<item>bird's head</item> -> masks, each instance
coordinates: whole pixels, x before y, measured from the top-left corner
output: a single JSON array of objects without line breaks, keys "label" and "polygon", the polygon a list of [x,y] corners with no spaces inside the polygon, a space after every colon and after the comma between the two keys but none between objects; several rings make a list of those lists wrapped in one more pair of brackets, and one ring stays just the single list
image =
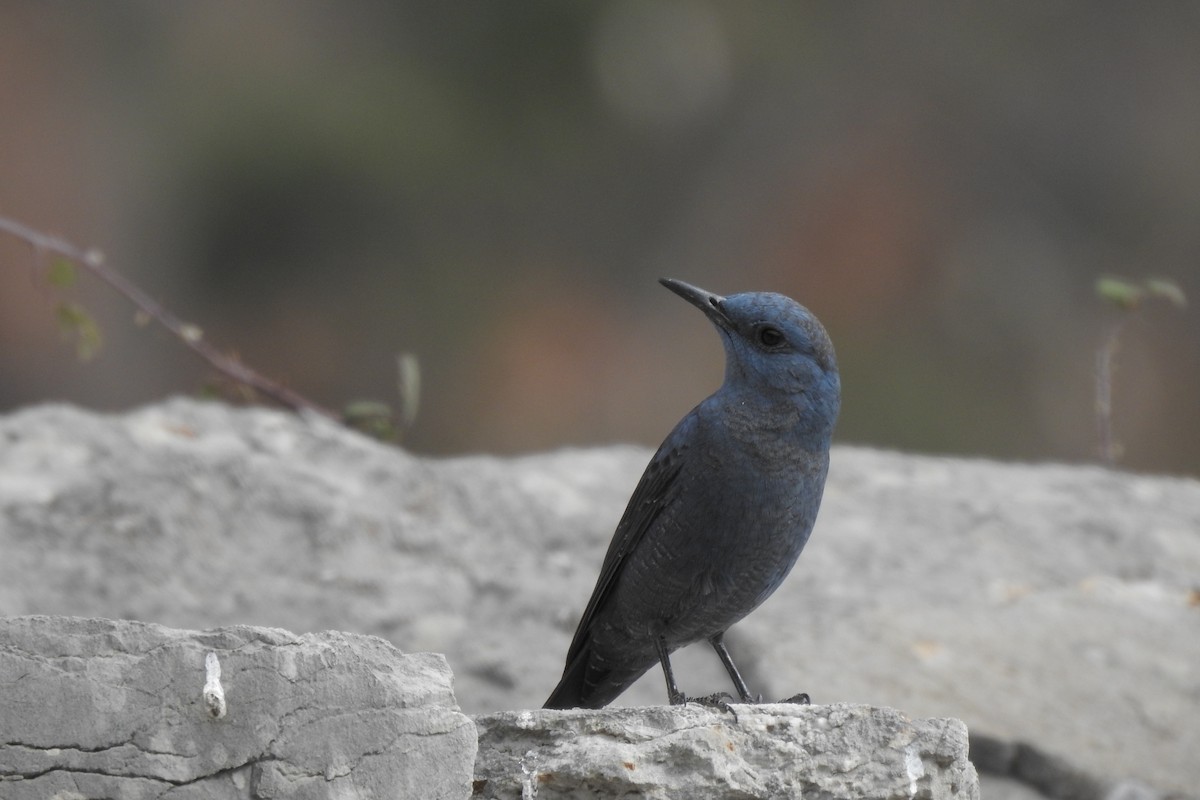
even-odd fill
[{"label": "bird's head", "polygon": [[753,393],[768,401],[787,397],[796,402],[804,413],[817,416],[832,429],[840,404],[840,383],[834,350],[828,334],[814,315],[794,300],[778,293],[750,292],[723,297],[677,280],[659,279],[663,285],[703,311],[721,333],[726,352],[726,371],[724,391]]}]

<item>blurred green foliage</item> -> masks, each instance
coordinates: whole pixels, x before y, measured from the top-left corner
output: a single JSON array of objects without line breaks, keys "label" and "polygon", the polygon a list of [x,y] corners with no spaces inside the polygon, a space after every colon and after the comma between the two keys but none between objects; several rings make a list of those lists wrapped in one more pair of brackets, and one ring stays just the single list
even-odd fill
[{"label": "blurred green foliage", "polygon": [[[421,412],[404,443],[425,452],[514,451],[628,439],[652,444],[721,377],[718,342],[653,280],[672,275],[723,293],[752,289],[781,290],[811,307],[832,331],[846,383],[838,440],[925,451],[1075,460],[1094,457],[1094,346],[1111,321],[1091,289],[1098,271],[1161,275],[1190,295],[1200,261],[1200,93],[1200,24],[1187,5],[940,4],[932,14],[898,4],[527,2],[498,4],[210,2],[189,5],[120,0],[91,6],[22,2],[0,5],[0,103],[21,123],[0,128],[0,211],[104,251],[142,287],[262,370],[333,406],[348,397],[394,397],[398,349],[419,356]],[[0,349],[0,404],[9,407],[53,396],[97,406],[128,406],[203,383],[195,364],[88,295],[80,297],[106,331],[104,357],[85,373],[27,353],[47,337],[27,310],[42,302],[17,282],[3,291],[0,337],[23,345]],[[1123,365],[1114,405],[1131,468],[1200,472],[1200,429],[1171,422],[1192,417],[1200,390],[1200,321],[1183,313],[1125,331],[1140,358]]]}]

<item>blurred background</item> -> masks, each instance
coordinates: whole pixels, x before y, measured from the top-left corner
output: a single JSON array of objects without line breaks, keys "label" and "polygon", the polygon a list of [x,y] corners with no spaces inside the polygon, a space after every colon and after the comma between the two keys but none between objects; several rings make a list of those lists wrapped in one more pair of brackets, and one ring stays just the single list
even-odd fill
[{"label": "blurred background", "polygon": [[[1114,426],[1130,469],[1200,474],[1200,7],[1192,4],[659,2],[108,2],[100,4],[8,1],[0,5],[0,215],[105,252],[107,262],[252,366],[332,408],[362,396],[394,401],[397,352],[414,352],[421,362],[421,409],[404,443],[420,453],[515,452],[626,440],[655,446],[680,416],[720,382],[723,355],[706,320],[654,280],[672,275],[720,293],[774,289],[800,300],[823,319],[838,349],[845,394],[839,441],[925,452],[1079,462],[1096,459],[1095,354],[1120,314],[1093,292],[1099,275],[1166,276],[1190,295],[1190,309],[1155,302],[1126,317],[1114,385]],[[48,259],[0,233],[0,411],[58,399],[112,411],[203,389],[214,373],[164,333],[135,325],[132,307],[86,276],[65,293],[47,283]],[[63,298],[82,304],[101,327],[104,348],[86,362],[61,337],[54,309]]]}]

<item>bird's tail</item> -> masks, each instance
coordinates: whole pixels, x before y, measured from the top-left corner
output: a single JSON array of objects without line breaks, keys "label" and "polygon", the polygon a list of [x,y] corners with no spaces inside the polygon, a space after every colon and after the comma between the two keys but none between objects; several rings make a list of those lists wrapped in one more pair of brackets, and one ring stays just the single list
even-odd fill
[{"label": "bird's tail", "polygon": [[551,709],[567,709],[589,706],[584,701],[584,681],[586,673],[587,658],[577,656],[567,666],[560,681],[542,708]]},{"label": "bird's tail", "polygon": [[598,709],[608,705],[620,695],[652,666],[657,663],[657,655],[632,654],[616,669],[610,668],[605,664],[598,664],[595,655],[589,647],[585,647],[568,664],[559,683],[542,707],[549,709],[587,708]]}]

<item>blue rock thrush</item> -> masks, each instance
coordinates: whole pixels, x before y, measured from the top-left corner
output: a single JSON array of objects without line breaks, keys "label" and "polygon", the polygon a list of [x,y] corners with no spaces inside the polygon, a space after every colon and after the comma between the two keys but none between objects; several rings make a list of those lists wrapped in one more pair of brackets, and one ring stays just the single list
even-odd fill
[{"label": "blue rock thrush", "polygon": [[772,293],[745,293],[722,297],[673,279],[661,279],[663,285],[702,310],[717,327],[727,353],[724,384],[683,418],[655,453],[630,500],[606,554],[599,577],[570,646],[562,679],[546,702],[545,708],[605,707],[657,662],[663,667],[670,704],[689,701],[676,685],[668,656],[672,651],[705,638],[713,645],[743,702],[755,702],[724,644],[723,633],[764,601],[785,579],[808,540],[819,507],[828,468],[830,442],[840,403],[840,382],[832,345],[824,328],[807,309],[785,296]]}]

